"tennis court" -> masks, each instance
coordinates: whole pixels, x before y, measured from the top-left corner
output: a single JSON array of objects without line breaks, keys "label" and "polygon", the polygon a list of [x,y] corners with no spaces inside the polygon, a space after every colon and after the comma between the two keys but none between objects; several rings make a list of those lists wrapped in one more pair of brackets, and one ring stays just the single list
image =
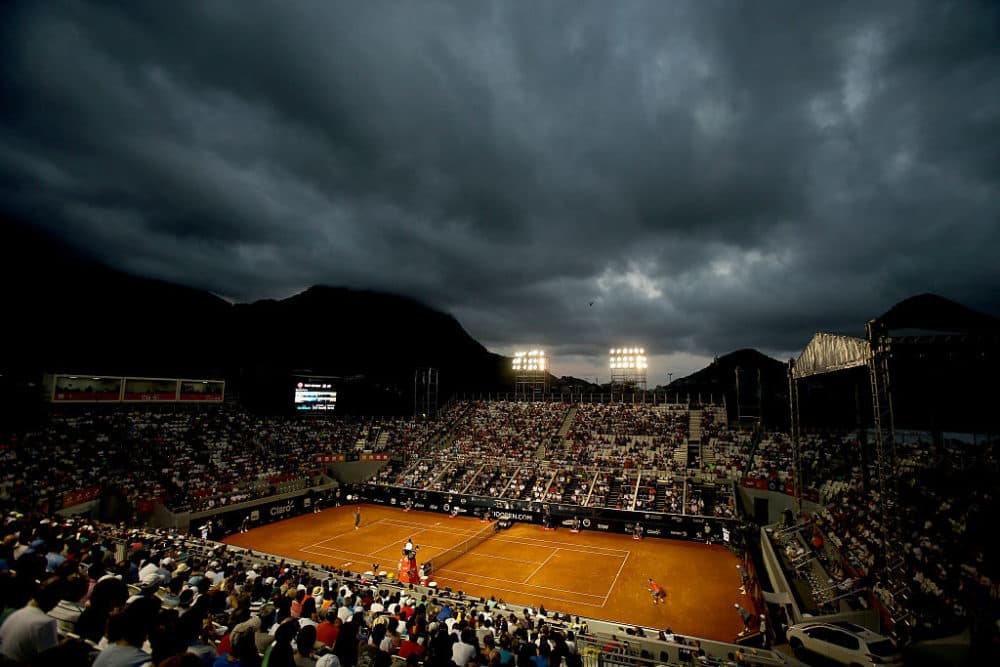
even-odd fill
[{"label": "tennis court", "polygon": [[[586,531],[574,535],[566,529],[545,531],[535,524],[515,524],[512,528],[493,533],[493,526],[474,519],[364,504],[360,527],[354,529],[354,506],[344,506],[263,526],[247,533],[230,536],[224,542],[286,557],[358,572],[370,571],[377,563],[379,570],[395,573],[407,538],[419,546],[417,562],[451,560],[435,568],[432,577],[440,588],[448,587],[479,597],[495,596],[521,605],[544,605],[547,609],[608,620],[625,625],[641,625],[658,628],[668,625],[677,633],[731,641],[743,626],[732,604],[746,601],[738,592],[740,584],[736,557],[722,546],[649,538],[637,542],[628,536]],[[645,587],[647,577],[655,578],[667,592],[665,603],[654,606]],[[466,553],[462,544],[477,535],[487,538]]]}]

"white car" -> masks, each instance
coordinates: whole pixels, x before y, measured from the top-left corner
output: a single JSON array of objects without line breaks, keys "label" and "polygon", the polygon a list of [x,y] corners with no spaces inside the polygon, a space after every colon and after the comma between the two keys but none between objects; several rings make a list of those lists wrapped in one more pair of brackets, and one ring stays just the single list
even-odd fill
[{"label": "white car", "polygon": [[903,659],[894,641],[855,624],[844,622],[806,622],[789,627],[786,634],[790,647],[798,654],[803,648],[812,653],[851,667],[874,667],[888,665],[903,665]]}]

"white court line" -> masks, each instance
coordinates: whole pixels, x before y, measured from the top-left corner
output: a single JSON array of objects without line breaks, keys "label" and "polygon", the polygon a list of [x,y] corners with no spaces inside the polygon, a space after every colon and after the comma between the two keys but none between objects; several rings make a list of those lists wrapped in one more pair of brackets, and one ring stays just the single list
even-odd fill
[{"label": "white court line", "polygon": [[484,558],[488,558],[492,560],[501,560],[528,565],[532,565],[540,562],[536,560],[526,560],[500,556],[498,556],[486,553],[481,553],[474,550],[473,551],[467,552],[458,557],[473,556]]},{"label": "white court line", "polygon": [[[309,545],[314,546],[319,549],[324,549],[334,551],[352,553],[359,553],[357,552],[353,552],[334,546],[323,546]],[[450,550],[450,548],[436,545],[425,544],[420,547],[436,550],[443,552]],[[428,560],[434,556],[422,557],[422,560]],[[381,550],[392,547],[379,547],[378,551]],[[370,556],[377,556],[375,552],[368,554]],[[527,561],[530,562],[537,562],[535,561]]]},{"label": "white court line", "polygon": [[346,554],[358,557],[362,560],[370,560],[372,558],[380,558],[377,554],[369,553],[364,553],[331,547],[319,547],[317,548],[326,550],[325,552],[312,550],[307,548],[302,548],[298,550],[305,553],[309,553],[322,556],[329,558],[332,558],[339,554]]},{"label": "white court line", "polygon": [[549,555],[549,556],[538,565],[535,570],[530,573],[521,583],[525,584],[542,568],[559,552],[559,548],[555,548]]},{"label": "white court line", "polygon": [[630,552],[621,550],[608,550],[604,553],[597,551],[590,550],[586,548],[580,548],[578,544],[576,548],[566,547],[557,547],[552,545],[559,544],[567,544],[565,543],[552,543],[548,545],[544,543],[525,543],[513,538],[500,538],[498,537],[491,540],[505,543],[520,544],[524,546],[558,548],[564,551],[586,554],[592,556],[598,556],[616,558],[621,558],[626,556]]},{"label": "white court line", "polygon": [[[326,551],[318,551],[307,548],[300,548],[299,551],[329,558],[333,558],[339,555],[347,554],[358,557],[362,560],[369,560],[373,558],[382,558],[377,553],[364,553],[336,547],[326,546],[320,546],[316,548]],[[448,549],[440,547],[435,547],[428,545],[431,549],[441,549],[442,553]],[[440,553],[424,559],[429,560],[441,554]],[[533,563],[534,561],[527,561]]]},{"label": "white court line", "polygon": [[[308,545],[303,548],[298,549],[303,550],[314,547],[334,539],[350,534],[354,534],[354,529],[346,531],[343,531],[314,544]],[[381,518],[380,520],[373,521],[371,525],[376,525],[382,522]]]},{"label": "white court line", "polygon": [[599,551],[616,552],[620,554],[625,554],[629,551],[619,549],[589,545],[580,545],[575,543],[565,542],[559,542],[526,536],[511,537],[503,535],[499,535],[493,539],[499,541],[517,543],[530,544],[530,542],[538,542],[539,546],[546,545],[557,545],[569,549],[571,546],[577,550],[583,550],[590,549]]},{"label": "white court line", "polygon": [[[568,589],[559,588],[516,582],[506,578],[499,578],[462,571],[452,570],[448,568],[442,568],[436,571],[441,573],[452,572],[462,575],[493,581],[504,582],[510,584],[518,583],[518,585],[530,588],[555,591],[562,593],[573,593],[584,597],[603,598],[607,597],[599,594],[590,594]],[[516,592],[523,594],[531,593],[522,589]],[[456,579],[445,574],[442,578]],[[478,583],[464,580],[467,583]],[[480,581],[478,585],[483,585]]]},{"label": "white court line", "polygon": [[[547,599],[566,603],[572,605],[580,605],[592,607],[604,607],[604,604],[599,605],[587,602],[582,602],[578,599],[570,599],[554,596],[547,593],[538,593]],[[530,595],[531,591],[526,591],[522,589],[511,589],[489,584],[491,590],[501,591],[511,593],[517,595]],[[455,582],[474,585],[484,585],[480,583],[450,576],[446,578],[442,576],[442,581],[449,583]],[[564,589],[550,589],[560,593],[574,593],[576,592]],[[510,583],[509,580],[498,580]]]},{"label": "white court line", "polygon": [[480,532],[479,530],[467,529],[457,527],[453,529],[443,527],[439,529],[434,528],[438,526],[442,526],[441,522],[435,523],[432,528],[425,525],[399,521],[391,519],[381,519],[384,523],[398,527],[413,528],[418,525],[422,530],[434,532],[443,532],[449,534],[465,534],[472,535]]},{"label": "white court line", "polygon": [[618,580],[631,552],[627,552],[625,557],[609,588],[607,593],[604,597],[604,603],[600,606],[604,607],[612,592],[617,584]]},{"label": "white court line", "polygon": [[[393,542],[385,546],[378,549],[378,551],[391,548],[393,545],[398,543],[398,540],[394,540]],[[416,532],[411,532],[409,536],[411,539],[413,535],[419,535],[424,530],[419,530]],[[400,552],[402,552],[402,547],[400,547]],[[315,546],[314,544],[310,546]]]}]

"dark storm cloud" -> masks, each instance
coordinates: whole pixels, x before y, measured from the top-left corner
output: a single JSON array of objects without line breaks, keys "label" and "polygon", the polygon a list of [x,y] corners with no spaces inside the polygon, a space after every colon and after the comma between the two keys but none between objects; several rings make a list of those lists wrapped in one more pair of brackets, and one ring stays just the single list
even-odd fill
[{"label": "dark storm cloud", "polygon": [[930,291],[997,313],[1000,283],[994,255],[1000,243],[1000,14],[994,3],[762,3],[734,2],[399,3],[137,3],[65,2],[8,4],[0,21],[0,198],[5,211],[57,231],[73,243],[120,268],[203,287],[240,300],[285,295],[317,282],[402,292],[454,313],[473,335],[500,353],[522,343],[544,344],[567,372],[584,372],[589,354],[598,368],[609,344],[641,343],[671,364],[749,346],[780,355],[799,350],[816,329],[859,332],[865,319],[916,293]]}]

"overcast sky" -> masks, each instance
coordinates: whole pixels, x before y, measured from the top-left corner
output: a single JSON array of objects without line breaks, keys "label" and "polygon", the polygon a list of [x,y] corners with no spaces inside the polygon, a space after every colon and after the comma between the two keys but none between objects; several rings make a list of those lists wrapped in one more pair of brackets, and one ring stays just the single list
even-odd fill
[{"label": "overcast sky", "polygon": [[997,315],[1000,308],[1000,2],[607,1],[297,2],[75,2],[4,2],[0,14],[0,204],[6,213],[52,230],[84,251],[122,270],[207,289],[236,301],[288,296],[313,284],[370,288],[409,295],[452,314],[490,350],[506,354],[531,343],[548,349],[554,373],[607,378],[607,352],[612,345],[643,344],[651,354],[650,385],[696,370],[713,356],[750,346],[782,359],[800,352],[815,330],[861,334],[863,323],[905,297],[931,291]]}]

